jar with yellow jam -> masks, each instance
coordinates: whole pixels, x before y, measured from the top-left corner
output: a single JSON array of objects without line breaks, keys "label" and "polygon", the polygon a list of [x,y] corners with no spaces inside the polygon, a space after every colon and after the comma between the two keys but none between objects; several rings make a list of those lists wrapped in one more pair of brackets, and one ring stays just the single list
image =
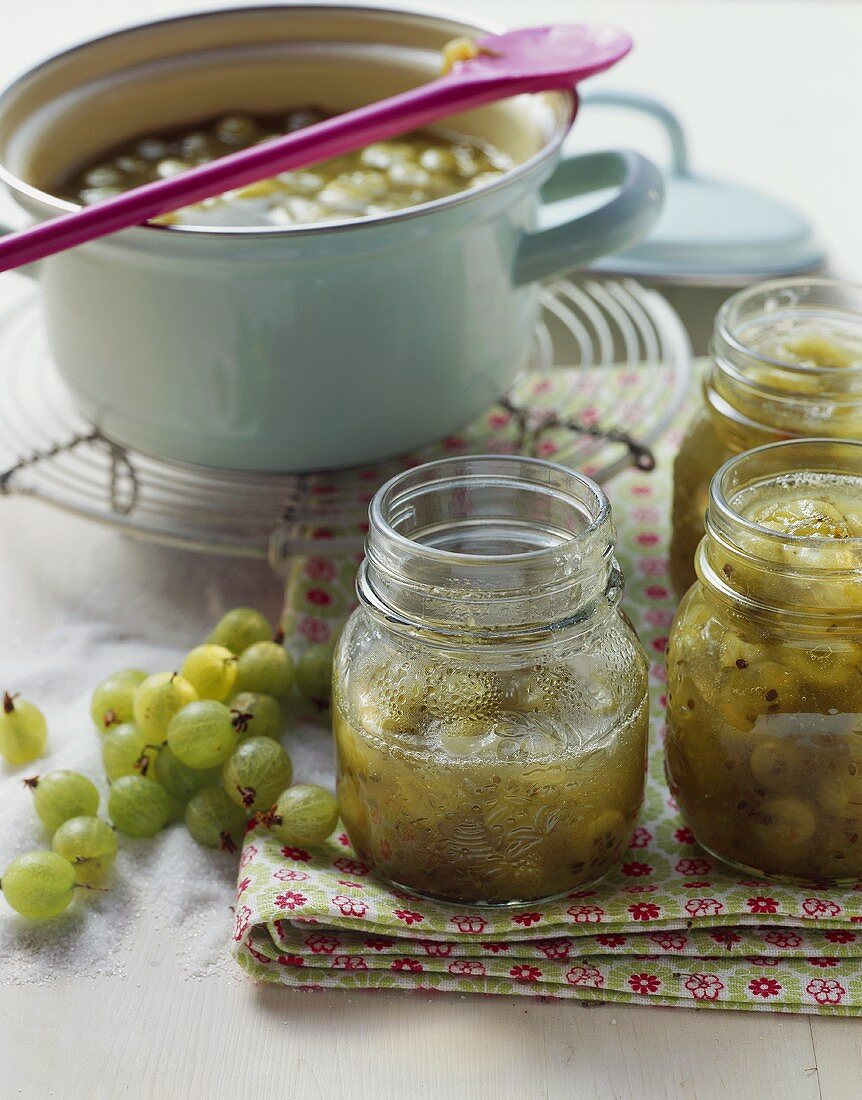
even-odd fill
[{"label": "jar with yellow jam", "polygon": [[798,278],[762,284],[737,293],[726,302],[717,315],[712,340],[712,358],[703,383],[703,404],[690,423],[674,464],[670,569],[677,596],[682,596],[695,579],[694,554],[702,535],[710,478],[727,459],[748,449],[782,439],[821,436],[862,439],[862,288],[830,280]]},{"label": "jar with yellow jam", "polygon": [[699,843],[712,854],[748,872],[790,880],[841,883],[862,879],[862,442],[820,439],[781,442],[752,450],[728,461],[711,481],[705,535],[696,554],[697,582],[682,601],[671,632],[667,655],[668,693],[666,768],[671,791]]},{"label": "jar with yellow jam", "polygon": [[426,896],[478,905],[516,903],[552,897],[599,877],[615,862],[630,838],[643,798],[648,723],[646,658],[631,624],[619,607],[623,581],[614,556],[615,534],[608,500],[593,481],[560,466],[521,457],[483,456],[434,462],[399,475],[380,490],[372,501],[366,555],[356,584],[361,604],[342,632],[335,660],[333,710],[340,812],[354,847],[385,879]]}]

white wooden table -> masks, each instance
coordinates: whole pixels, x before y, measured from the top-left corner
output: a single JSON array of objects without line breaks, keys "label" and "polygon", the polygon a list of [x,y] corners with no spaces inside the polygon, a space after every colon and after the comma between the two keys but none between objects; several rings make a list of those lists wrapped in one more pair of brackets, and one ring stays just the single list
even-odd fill
[{"label": "white wooden table", "polygon": [[[190,979],[159,951],[158,932],[142,925],[126,960],[127,978],[58,978],[50,984],[0,987],[0,1096],[85,1098],[346,1097],[628,1098],[693,1097],[822,1098],[859,1097],[862,1025],[851,1020],[609,1006],[585,1009],[573,1004],[533,1004],[521,1000],[341,993],[306,995],[256,986],[239,975]],[[862,219],[859,215],[858,52],[862,34],[862,7],[848,0],[604,0],[539,0],[527,9],[515,0],[459,0],[464,11],[515,23],[587,18],[613,20],[635,33],[639,48],[614,83],[646,89],[674,104],[688,122],[697,166],[782,194],[812,215],[840,273],[862,279]],[[0,669],[14,647],[37,647],[39,635],[59,612],[110,624],[104,585],[105,560],[122,583],[149,595],[150,615],[139,629],[154,636],[178,610],[203,626],[213,604],[237,599],[275,609],[279,589],[263,568],[221,569],[215,582],[204,563],[182,555],[183,591],[166,590],[155,551],[118,550],[116,537],[22,500],[0,500]],[[0,80],[5,81],[36,58],[118,24],[174,12],[174,0],[3,0]],[[628,136],[609,120],[608,143]],[[648,144],[653,134],[631,131],[630,139]]]}]

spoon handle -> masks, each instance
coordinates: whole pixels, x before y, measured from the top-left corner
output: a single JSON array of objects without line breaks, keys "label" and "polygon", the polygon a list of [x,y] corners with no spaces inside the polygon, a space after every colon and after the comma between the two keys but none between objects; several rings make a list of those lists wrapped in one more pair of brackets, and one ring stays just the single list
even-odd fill
[{"label": "spoon handle", "polygon": [[274,175],[357,150],[370,143],[390,138],[463,110],[467,110],[517,92],[537,90],[531,81],[494,75],[459,76],[452,73],[382,101],[359,108],[190,169],[169,178],[148,183],[115,196],[0,238],[0,272],[13,269],[181,208]]}]

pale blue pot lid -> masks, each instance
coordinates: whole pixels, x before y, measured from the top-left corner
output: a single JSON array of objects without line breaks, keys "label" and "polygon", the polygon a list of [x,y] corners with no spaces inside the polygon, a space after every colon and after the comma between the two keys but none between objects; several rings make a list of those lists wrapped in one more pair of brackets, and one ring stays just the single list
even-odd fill
[{"label": "pale blue pot lid", "polygon": [[592,270],[671,282],[710,285],[739,285],[766,278],[808,273],[821,269],[827,257],[816,241],[809,221],[800,213],[775,198],[730,181],[702,176],[690,170],[684,132],[677,118],[665,105],[635,93],[604,91],[583,96],[581,105],[623,107],[648,113],[658,119],[668,132],[672,149],[672,164],[665,176],[665,202],[658,222],[647,238],[631,249],[606,257],[591,265]]}]

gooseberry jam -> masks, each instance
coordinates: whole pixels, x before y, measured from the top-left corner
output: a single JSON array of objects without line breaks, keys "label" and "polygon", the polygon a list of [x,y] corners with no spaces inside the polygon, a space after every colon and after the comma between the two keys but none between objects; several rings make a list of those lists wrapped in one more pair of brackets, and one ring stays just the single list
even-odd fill
[{"label": "gooseberry jam", "polygon": [[361,605],[348,622],[336,651],[333,700],[340,811],[355,849],[392,882],[428,896],[477,904],[517,903],[554,896],[600,876],[614,863],[630,836],[642,802],[647,734],[647,662],[634,630],[618,606],[623,582],[613,556],[614,532],[608,502],[598,487],[579,474],[535,459],[489,456],[432,463],[400,475],[378,492],[371,506],[366,558],[357,581]]},{"label": "gooseberry jam", "polygon": [[712,359],[703,382],[703,404],[690,423],[674,464],[670,567],[675,590],[681,596],[695,580],[694,553],[704,532],[703,520],[711,476],[727,459],[748,449],[782,439],[808,437],[862,438],[862,288],[829,280],[794,279],[751,287],[731,297],[718,313],[712,340]]},{"label": "gooseberry jam", "polygon": [[[297,171],[284,172],[156,219],[162,224],[236,226],[282,226],[311,224],[388,213],[425,203],[492,182],[515,164],[506,153],[488,144],[460,136],[452,137],[423,130],[361,149]],[[165,178],[254,144],[298,130],[331,116],[318,107],[304,107],[277,115],[232,115],[202,121],[197,125],[139,136],[103,154],[60,182],[57,190],[61,197],[86,205],[161,178]]]},{"label": "gooseberry jam", "polygon": [[862,877],[862,443],[830,440],[801,440],[763,446],[728,461],[712,480],[705,535],[697,553],[698,582],[682,601],[671,632],[667,655],[668,687],[667,773],[671,790],[701,846],[747,872],[803,881],[855,881]]}]

